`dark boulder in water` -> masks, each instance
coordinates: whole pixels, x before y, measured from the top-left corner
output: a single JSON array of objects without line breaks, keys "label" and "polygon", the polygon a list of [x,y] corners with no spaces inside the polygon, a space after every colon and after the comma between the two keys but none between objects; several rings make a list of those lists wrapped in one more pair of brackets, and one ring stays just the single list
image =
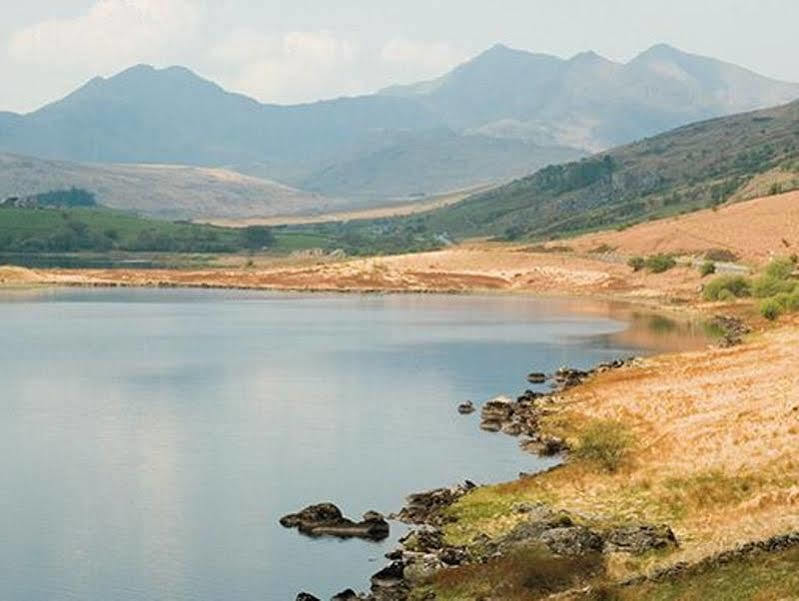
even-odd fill
[{"label": "dark boulder in water", "polygon": [[320,599],[310,594],[303,592],[302,592],[297,595],[296,600],[297,601],[320,601]]},{"label": "dark boulder in water", "polygon": [[532,372],[527,377],[528,382],[535,384],[544,384],[547,380],[547,375],[543,373],[537,372]]},{"label": "dark boulder in water", "polygon": [[463,415],[468,415],[474,413],[476,409],[472,401],[466,401],[458,406],[458,412]]},{"label": "dark boulder in water", "polygon": [[367,512],[363,517],[362,521],[356,522],[348,518],[344,517],[340,509],[331,503],[324,503],[310,506],[297,513],[287,515],[280,519],[280,524],[287,528],[296,528],[303,534],[314,537],[329,536],[341,538],[361,538],[379,541],[388,537],[390,529],[388,523],[382,515],[376,512]]}]

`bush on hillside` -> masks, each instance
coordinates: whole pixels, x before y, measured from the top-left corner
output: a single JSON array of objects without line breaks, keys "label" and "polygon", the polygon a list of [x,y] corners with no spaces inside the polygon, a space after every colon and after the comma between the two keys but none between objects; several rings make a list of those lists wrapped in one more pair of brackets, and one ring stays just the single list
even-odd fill
[{"label": "bush on hillside", "polygon": [[752,288],[753,295],[757,298],[766,298],[773,297],[779,294],[790,294],[795,290],[797,283],[790,280],[777,278],[766,274],[759,277],[754,280]]},{"label": "bush on hillside", "polygon": [[774,321],[781,315],[784,309],[776,299],[771,298],[763,301],[760,306],[760,312],[762,316],[769,320]]},{"label": "bush on hillside", "polygon": [[264,226],[251,226],[245,228],[241,231],[242,243],[245,248],[252,250],[260,250],[271,247],[275,244],[275,238],[271,228]]},{"label": "bush on hillside", "polygon": [[677,261],[670,255],[663,254],[659,254],[648,257],[645,262],[646,267],[653,273],[663,273],[677,266]]},{"label": "bush on hillside", "polygon": [[741,276],[719,276],[707,284],[704,289],[703,294],[704,298],[709,301],[726,301],[735,298],[739,298],[751,296],[751,283],[748,279]]},{"label": "bush on hillside", "polygon": [[635,272],[641,271],[645,267],[646,263],[645,258],[638,256],[629,259],[628,264],[633,270]]},{"label": "bush on hillside", "polygon": [[579,445],[573,455],[577,458],[595,464],[605,471],[612,473],[618,471],[627,454],[632,446],[632,437],[626,428],[621,423],[610,420],[597,420],[590,425],[581,436]]},{"label": "bush on hillside", "polygon": [[768,276],[773,278],[782,280],[787,279],[791,276],[796,267],[796,266],[790,258],[773,259],[766,268],[765,273]]},{"label": "bush on hillside", "polygon": [[700,273],[703,278],[716,273],[716,266],[714,262],[710,261],[705,261],[700,267]]}]

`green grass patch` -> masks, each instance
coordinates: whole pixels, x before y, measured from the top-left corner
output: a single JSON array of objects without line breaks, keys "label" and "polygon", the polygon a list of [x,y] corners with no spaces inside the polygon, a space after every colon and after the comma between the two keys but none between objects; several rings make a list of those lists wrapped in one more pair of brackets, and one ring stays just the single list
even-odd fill
[{"label": "green grass patch", "polygon": [[711,569],[699,575],[692,575],[662,583],[650,583],[622,589],[608,594],[605,599],[620,601],[635,601],[643,599],[650,601],[784,601],[799,599],[799,549],[793,549],[784,552],[769,554],[764,553],[748,559],[737,561]]},{"label": "green grass patch", "polygon": [[703,291],[703,297],[709,301],[726,301],[738,298],[751,296],[752,292],[752,285],[749,279],[742,276],[736,276],[726,275],[715,278],[706,285]]},{"label": "green grass patch", "polygon": [[572,454],[575,459],[589,463],[606,472],[613,473],[619,469],[633,447],[633,438],[630,432],[623,424],[610,420],[598,420],[589,424],[580,436],[579,444]]}]

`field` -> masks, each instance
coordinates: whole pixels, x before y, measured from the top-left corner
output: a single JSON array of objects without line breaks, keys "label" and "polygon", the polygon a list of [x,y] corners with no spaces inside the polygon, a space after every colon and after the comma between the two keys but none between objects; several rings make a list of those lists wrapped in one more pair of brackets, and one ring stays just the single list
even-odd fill
[{"label": "field", "polygon": [[595,249],[605,248],[612,252],[628,256],[658,253],[669,253],[699,255],[715,250],[726,250],[737,256],[741,262],[753,265],[762,265],[775,256],[786,255],[799,251],[799,191],[722,206],[715,210],[709,209],[668,219],[649,222],[619,231],[607,231],[583,236],[568,241],[568,245],[577,252],[590,252]]},{"label": "field", "polygon": [[237,252],[268,252],[277,255],[310,251],[323,254],[340,249],[348,254],[356,255],[393,251],[434,249],[437,244],[431,238],[410,233],[376,230],[354,236],[346,228],[321,231],[300,227],[288,228],[251,225],[236,228],[152,219],[120,211],[103,208],[40,209],[20,208],[0,208],[0,252],[34,255],[45,253],[81,252],[100,253],[115,251],[133,252],[194,253],[227,254]]}]

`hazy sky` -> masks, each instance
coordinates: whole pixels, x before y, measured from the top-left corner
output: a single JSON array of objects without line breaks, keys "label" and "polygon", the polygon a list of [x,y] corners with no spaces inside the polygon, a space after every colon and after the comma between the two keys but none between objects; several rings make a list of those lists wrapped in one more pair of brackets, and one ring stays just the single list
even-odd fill
[{"label": "hazy sky", "polygon": [[483,0],[0,0],[0,110],[29,111],[66,94],[95,75],[110,75],[134,64],[184,65],[222,85],[269,102],[296,102],[372,91],[391,83],[405,83],[435,76],[496,43],[567,57],[584,50],[594,50],[611,59],[625,61],[657,42],[667,42],[682,49],[731,61],[774,77],[799,82],[797,23],[799,19],[799,1],[791,0]]}]

